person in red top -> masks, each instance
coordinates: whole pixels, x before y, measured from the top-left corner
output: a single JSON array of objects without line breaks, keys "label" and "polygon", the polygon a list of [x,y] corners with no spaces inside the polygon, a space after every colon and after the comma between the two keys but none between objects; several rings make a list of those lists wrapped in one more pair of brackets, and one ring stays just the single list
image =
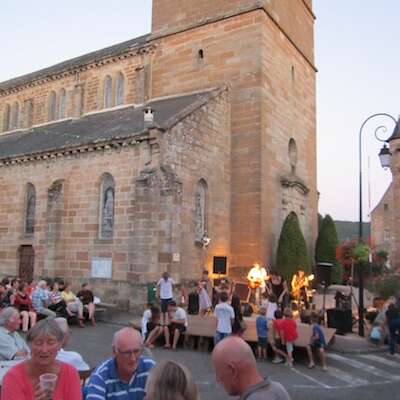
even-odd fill
[{"label": "person in red top", "polygon": [[14,300],[14,306],[19,310],[22,320],[22,331],[27,333],[29,324],[29,321],[32,327],[36,324],[37,316],[36,312],[33,309],[31,300],[27,292],[27,283],[21,282],[18,287]]},{"label": "person in red top", "polygon": [[272,328],[273,340],[271,344],[272,349],[274,353],[274,357],[272,363],[276,364],[284,362],[287,357],[287,355],[283,349],[283,346],[281,338],[281,325],[283,321],[283,315],[282,311],[278,309],[274,314],[275,319],[272,322]]},{"label": "person in red top", "polygon": [[[57,323],[52,319],[47,318],[38,322],[28,333],[27,338],[27,342],[31,350],[31,358],[24,361],[16,365],[9,370],[4,377],[1,389],[1,399],[8,400],[46,400],[51,398],[53,400],[82,400],[82,394],[78,372],[73,366],[56,360],[57,353],[61,346],[63,338],[63,334]],[[40,376],[44,374],[52,374],[56,375],[56,381],[54,389],[46,390],[40,385]]]},{"label": "person in red top", "polygon": [[287,360],[286,364],[291,367],[293,364],[293,352],[294,342],[298,339],[297,328],[297,323],[293,320],[293,316],[292,311],[288,308],[284,308],[284,318],[280,324],[281,337],[282,343],[286,345],[287,356]]}]

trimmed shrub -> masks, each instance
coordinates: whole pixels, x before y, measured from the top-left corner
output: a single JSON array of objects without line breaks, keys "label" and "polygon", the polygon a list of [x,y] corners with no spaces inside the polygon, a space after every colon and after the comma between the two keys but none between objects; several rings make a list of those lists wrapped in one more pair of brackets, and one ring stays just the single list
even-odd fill
[{"label": "trimmed shrub", "polygon": [[302,233],[297,215],[293,212],[287,216],[284,222],[279,239],[277,253],[277,269],[289,283],[293,275],[301,266],[307,275],[311,273],[311,266],[310,259],[307,248],[306,242]]}]

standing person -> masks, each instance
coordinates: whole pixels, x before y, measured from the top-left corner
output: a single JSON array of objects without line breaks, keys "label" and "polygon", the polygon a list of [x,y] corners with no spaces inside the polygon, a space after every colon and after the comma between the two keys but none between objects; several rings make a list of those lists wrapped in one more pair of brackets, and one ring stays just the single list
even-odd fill
[{"label": "standing person", "polygon": [[[28,333],[27,338],[28,344],[31,350],[31,357],[25,361],[18,364],[11,368],[5,375],[2,383],[1,394],[2,399],[7,400],[39,400],[52,399],[57,400],[61,399],[82,400],[81,386],[78,373],[74,367],[70,365],[56,360],[56,356],[61,345],[63,335],[57,323],[52,319],[46,319],[38,322]],[[40,383],[40,376],[44,374],[52,374],[56,376],[56,382],[55,387],[50,396],[43,388]]]},{"label": "standing person", "polygon": [[197,292],[198,292],[199,300],[199,311],[200,315],[204,316],[211,310],[212,304],[209,296],[205,286],[205,282],[204,281],[200,281],[198,285]]},{"label": "standing person", "polygon": [[89,319],[91,320],[93,326],[95,326],[96,325],[95,320],[95,313],[94,296],[88,283],[83,283],[81,286],[81,290],[77,293],[76,297],[80,300],[83,306],[83,307],[87,309],[89,315]]},{"label": "standing person", "polygon": [[287,358],[287,354],[283,350],[284,346],[282,343],[282,338],[281,325],[283,321],[283,312],[279,309],[275,311],[274,319],[272,323],[272,331],[273,341],[271,345],[274,355],[272,362],[274,364],[278,364],[283,362]]},{"label": "standing person", "polygon": [[40,280],[37,285],[37,286],[32,293],[32,305],[37,314],[41,314],[50,317],[56,317],[56,313],[48,308],[48,306],[50,303],[49,294],[47,290],[47,282],[44,280]]},{"label": "standing person", "polygon": [[268,336],[268,322],[266,316],[266,311],[264,307],[260,307],[258,316],[256,319],[256,327],[258,342],[257,349],[257,353],[258,359],[266,361],[267,359]]},{"label": "standing person", "polygon": [[266,311],[266,317],[268,321],[271,321],[275,319],[275,313],[278,309],[277,299],[275,295],[276,294],[269,294],[265,291],[263,294],[265,298],[267,299],[263,301],[262,306],[265,307]]},{"label": "standing person", "polygon": [[177,307],[176,302],[172,300],[168,305],[167,309],[168,319],[168,325],[164,327],[165,343],[166,341],[165,348],[171,348],[170,338],[172,337],[172,349],[176,350],[177,345],[181,334],[185,333],[187,326],[187,316],[185,311],[182,307]]},{"label": "standing person", "polygon": [[67,283],[61,295],[62,300],[66,303],[66,310],[69,316],[71,316],[75,313],[79,314],[78,315],[78,322],[80,327],[83,328],[84,326],[83,319],[84,321],[83,314],[83,306],[81,302],[72,291],[70,287],[70,284]]},{"label": "standing person", "polygon": [[266,288],[269,294],[274,294],[277,299],[277,303],[281,306],[282,310],[289,305],[289,292],[287,283],[284,279],[281,274],[273,270],[269,279],[266,285]]},{"label": "standing person", "polygon": [[310,341],[310,343],[307,347],[307,351],[309,362],[308,368],[314,368],[315,364],[313,354],[313,350],[317,350],[321,359],[322,367],[324,371],[327,371],[326,358],[325,350],[326,346],[326,342],[324,334],[319,323],[319,317],[314,312],[311,316],[312,328],[312,335]]},{"label": "standing person", "polygon": [[400,335],[400,310],[396,307],[394,303],[390,303],[386,312],[386,322],[389,329],[389,351],[392,356],[396,353],[396,347],[398,343]]},{"label": "standing person", "polygon": [[285,344],[287,353],[287,365],[291,367],[293,366],[293,355],[294,343],[298,338],[296,322],[293,320],[293,316],[292,312],[289,308],[285,308],[284,313],[284,318],[280,324],[280,328],[282,336],[282,343]]},{"label": "standing person", "polygon": [[232,324],[235,319],[235,313],[232,307],[228,303],[228,294],[224,291],[222,291],[219,296],[221,302],[215,307],[214,314],[217,318],[217,323],[216,332],[214,336],[214,346],[223,339],[228,336],[232,333]]},{"label": "standing person", "polygon": [[210,299],[212,300],[213,296],[213,285],[212,281],[209,276],[209,271],[205,269],[202,273],[202,278],[201,276],[200,282],[202,282],[204,283],[204,287],[206,290]]},{"label": "standing person", "polygon": [[14,306],[19,310],[22,320],[22,332],[28,332],[29,323],[32,328],[36,323],[37,315],[32,306],[32,302],[30,298],[26,292],[27,283],[23,282],[19,285],[14,301]]},{"label": "standing person", "polygon": [[173,288],[175,283],[171,277],[170,279],[169,273],[165,271],[162,275],[161,279],[157,282],[157,296],[160,300],[161,306],[161,311],[163,315],[163,324],[166,324],[166,320],[167,310],[169,302],[173,300]]},{"label": "standing person", "polygon": [[300,267],[297,272],[293,275],[291,283],[292,294],[296,301],[300,309],[301,301],[303,301],[305,308],[308,309],[309,305],[307,291],[309,287],[309,277],[306,275],[304,270]]},{"label": "standing person", "polygon": [[155,366],[155,362],[149,358],[142,356],[142,341],[140,333],[136,330],[132,328],[123,328],[115,333],[112,343],[113,357],[106,360],[99,364],[95,370],[91,375],[89,382],[86,388],[85,399],[88,400],[144,400],[146,383],[150,370]]},{"label": "standing person", "polygon": [[29,348],[24,340],[17,332],[20,326],[20,314],[14,307],[6,307],[0,311],[0,360],[11,360],[22,357],[27,357],[29,354]]},{"label": "standing person", "polygon": [[228,337],[217,344],[212,353],[212,361],[214,366],[217,382],[223,386],[226,393],[231,396],[240,396],[239,400],[292,400],[283,386],[279,383],[272,381],[267,377],[263,377],[258,370],[255,358],[251,348],[243,339],[236,337]]},{"label": "standing person", "polygon": [[148,378],[146,385],[146,400],[199,400],[198,391],[191,373],[186,367],[173,361],[163,360],[152,369]]}]

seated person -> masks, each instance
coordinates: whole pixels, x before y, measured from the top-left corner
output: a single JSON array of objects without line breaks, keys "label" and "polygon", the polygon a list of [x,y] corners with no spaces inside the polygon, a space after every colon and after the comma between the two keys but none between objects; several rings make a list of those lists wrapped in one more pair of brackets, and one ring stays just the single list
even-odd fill
[{"label": "seated person", "polygon": [[172,300],[169,303],[167,308],[168,318],[168,326],[164,326],[164,332],[166,344],[165,345],[166,349],[171,347],[170,338],[172,337],[173,341],[172,343],[172,347],[175,351],[180,335],[186,331],[187,323],[187,316],[185,311],[182,307],[177,307],[176,302]]},{"label": "seated person", "polygon": [[147,336],[147,325],[151,318],[152,314],[151,309],[153,306],[152,302],[151,304],[150,302],[148,305],[148,308],[144,311],[141,322],[141,333],[143,341],[143,342],[146,340]]},{"label": "seated person", "polygon": [[[54,319],[46,319],[40,321],[28,332],[27,341],[31,350],[31,357],[28,359],[12,367],[5,375],[2,383],[1,394],[1,399],[14,400],[26,400],[65,399],[81,400],[82,396],[81,387],[78,373],[75,368],[70,365],[57,361],[56,356],[62,340],[63,335]],[[40,383],[40,375],[46,373],[56,375],[56,381],[54,390],[45,390]]]},{"label": "seated person", "polygon": [[89,318],[91,321],[93,326],[95,326],[95,312],[94,297],[93,292],[92,292],[88,283],[83,283],[81,287],[81,290],[76,295],[79,299],[85,308],[88,310]]},{"label": "seated person", "polygon": [[50,299],[50,303],[48,307],[49,309],[58,313],[64,313],[66,310],[66,303],[62,300],[60,288],[59,290],[59,283],[55,280],[50,287],[50,291],[49,295]]},{"label": "seated person", "polygon": [[113,357],[100,363],[91,375],[88,384],[85,388],[86,399],[97,399],[101,400],[112,399],[129,400],[127,399],[143,400],[145,397],[145,387],[149,371],[154,367],[155,363],[154,361],[141,355],[142,349],[142,341],[140,333],[136,330],[132,328],[123,328],[115,333],[112,344],[113,352]]},{"label": "seated person", "polygon": [[62,299],[66,304],[66,310],[68,315],[73,317],[74,313],[78,313],[78,319],[79,325],[80,327],[84,327],[83,319],[83,306],[81,302],[72,291],[70,287],[70,284],[66,283],[64,290],[61,294]]},{"label": "seated person", "polygon": [[188,400],[198,400],[198,390],[191,373],[186,367],[173,361],[163,360],[156,367],[151,370],[146,386],[146,400],[167,400],[171,399]]},{"label": "seated person", "polygon": [[146,332],[147,330],[147,335],[144,345],[150,348],[154,348],[154,343],[157,339],[163,332],[163,327],[160,320],[161,318],[161,313],[159,307],[155,306],[152,306],[150,310],[151,312],[151,316],[148,322],[147,323]]},{"label": "seated person", "polygon": [[35,313],[45,315],[48,317],[55,317],[56,313],[48,308],[48,306],[50,303],[49,294],[47,288],[47,283],[44,279],[38,282],[37,287],[33,290],[32,295],[32,303],[33,309],[37,312]]},{"label": "seated person", "polygon": [[20,313],[22,320],[22,332],[28,332],[29,321],[31,328],[36,324],[37,315],[32,306],[32,302],[29,296],[26,291],[27,283],[23,282],[19,286],[14,299],[14,307],[18,309]]},{"label": "seated person", "polygon": [[23,358],[29,356],[29,347],[17,332],[20,326],[20,314],[14,307],[6,307],[0,311],[0,360],[12,360],[18,358]]},{"label": "seated person", "polygon": [[67,346],[70,336],[70,330],[66,318],[56,318],[55,321],[57,323],[63,334],[63,339],[61,343],[61,348],[58,352],[56,358],[57,360],[71,365],[75,367],[79,371],[86,371],[90,370],[89,365],[85,362],[80,354],[76,352],[72,351],[67,351],[62,348]]}]

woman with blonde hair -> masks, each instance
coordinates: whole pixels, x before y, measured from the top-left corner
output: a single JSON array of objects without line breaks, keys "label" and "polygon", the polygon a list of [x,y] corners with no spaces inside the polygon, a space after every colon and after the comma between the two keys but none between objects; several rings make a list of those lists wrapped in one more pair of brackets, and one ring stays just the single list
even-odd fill
[{"label": "woman with blonde hair", "polygon": [[154,367],[151,371],[146,384],[146,400],[199,400],[198,391],[191,374],[186,367],[176,362],[163,360]]}]

